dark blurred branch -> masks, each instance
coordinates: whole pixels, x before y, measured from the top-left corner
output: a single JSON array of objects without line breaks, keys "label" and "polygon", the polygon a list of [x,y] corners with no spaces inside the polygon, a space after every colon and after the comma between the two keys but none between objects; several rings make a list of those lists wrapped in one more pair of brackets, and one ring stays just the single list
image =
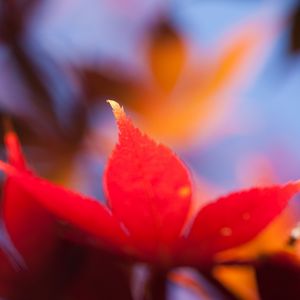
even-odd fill
[{"label": "dark blurred branch", "polygon": [[163,270],[152,269],[151,272],[149,279],[145,287],[145,291],[144,298],[143,300],[166,300],[167,298],[167,272]]},{"label": "dark blurred branch", "polygon": [[26,46],[26,41],[25,39],[27,27],[30,20],[28,16],[31,9],[37,5],[39,1],[25,1],[29,6],[24,7],[17,1],[11,0],[9,1],[2,1],[1,5],[2,11],[0,26],[0,35],[2,40],[10,50],[14,58],[18,70],[21,75],[23,80],[33,94],[32,99],[42,115],[42,117],[56,125],[54,121],[56,119],[50,92],[45,82],[43,74],[32,58],[28,53]]},{"label": "dark blurred branch", "polygon": [[[56,92],[57,77],[63,79],[61,83],[67,91],[67,98],[74,100],[73,90],[68,80],[46,54],[35,51],[37,46],[31,42],[28,34],[29,24],[32,19],[32,12],[41,2],[41,0],[36,0],[16,1],[12,0],[0,2],[0,42],[4,43],[9,50],[13,58],[13,63],[11,67],[15,69],[20,75],[22,82],[27,89],[30,95],[29,99],[37,111],[31,116],[38,116],[39,126],[34,125],[35,129],[40,128],[37,134],[41,134],[42,143],[45,141],[48,146],[54,147],[60,153],[72,153],[80,142],[86,127],[86,109],[84,101],[70,101],[71,105],[65,118],[69,124],[61,120],[55,106],[57,101],[64,101],[65,99],[56,99],[55,90]],[[39,63],[41,61],[48,63],[48,67]],[[53,65],[53,70],[49,70],[49,63]]]},{"label": "dark blurred branch", "polygon": [[290,38],[290,42],[289,51],[293,54],[298,54],[300,50],[300,3],[298,3],[298,4],[294,10],[293,13],[291,20],[292,24],[291,23]]}]

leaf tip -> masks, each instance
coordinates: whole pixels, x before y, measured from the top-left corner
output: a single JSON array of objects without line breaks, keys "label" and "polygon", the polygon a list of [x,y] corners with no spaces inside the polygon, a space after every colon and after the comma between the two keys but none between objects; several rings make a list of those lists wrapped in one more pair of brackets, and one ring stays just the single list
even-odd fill
[{"label": "leaf tip", "polygon": [[111,106],[113,113],[116,119],[118,120],[126,115],[125,114],[123,107],[120,106],[119,103],[113,100],[107,100],[106,102]]},{"label": "leaf tip", "polygon": [[14,129],[13,125],[10,118],[4,118],[3,120],[4,134],[4,143],[6,147],[8,157],[8,161],[15,166],[17,166],[21,168],[25,168],[26,163],[25,162],[22,151],[19,139],[17,134]]}]

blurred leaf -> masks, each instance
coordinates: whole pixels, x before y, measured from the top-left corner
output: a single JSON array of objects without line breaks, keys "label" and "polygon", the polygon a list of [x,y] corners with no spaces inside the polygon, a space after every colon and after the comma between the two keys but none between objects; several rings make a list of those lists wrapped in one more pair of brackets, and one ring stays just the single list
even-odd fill
[{"label": "blurred leaf", "polygon": [[105,97],[111,99],[116,97],[133,110],[141,115],[139,127],[153,136],[161,140],[182,145],[186,142],[192,142],[196,130],[204,137],[211,135],[214,129],[231,110],[234,104],[233,98],[237,97],[236,93],[240,91],[249,80],[254,70],[258,70],[263,56],[261,52],[274,35],[274,26],[259,19],[255,19],[249,22],[239,25],[225,34],[221,40],[215,46],[214,51],[207,52],[203,51],[197,58],[188,56],[189,50],[192,46],[188,44],[171,23],[165,20],[149,29],[148,35],[142,39],[146,46],[145,64],[148,68],[152,76],[139,76],[135,78],[132,74],[116,73],[108,67],[92,71],[83,67],[83,74],[85,74],[85,89],[94,101],[103,101]]},{"label": "blurred leaf", "polygon": [[[210,131],[212,124],[221,119],[224,112],[229,112],[232,107],[230,93],[234,93],[240,90],[248,76],[252,72],[254,56],[257,62],[257,52],[266,42],[270,36],[270,29],[266,23],[255,20],[245,24],[241,24],[239,30],[233,30],[225,34],[221,42],[225,43],[218,57],[214,57],[210,54],[200,65],[196,62],[192,62],[185,70],[175,92],[166,96],[154,90],[141,90],[141,95],[146,95],[143,112],[143,122],[145,126],[145,130],[150,132],[156,136],[173,141],[189,141],[196,130],[204,136]],[[227,40],[232,41],[229,46]]]},{"label": "blurred leaf", "polygon": [[241,267],[216,266],[213,271],[214,276],[236,295],[237,295],[239,299],[246,299],[257,300],[259,299],[256,287],[255,273],[252,267],[240,266]]},{"label": "blurred leaf", "polygon": [[175,86],[183,70],[187,58],[186,45],[183,39],[168,20],[163,20],[152,29],[148,38],[148,57],[149,66],[156,84],[163,92],[170,92]]}]

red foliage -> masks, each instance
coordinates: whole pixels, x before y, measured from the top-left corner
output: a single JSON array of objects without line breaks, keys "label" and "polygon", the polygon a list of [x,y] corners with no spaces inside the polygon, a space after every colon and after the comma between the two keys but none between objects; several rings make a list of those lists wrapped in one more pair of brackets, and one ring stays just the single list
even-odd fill
[{"label": "red foliage", "polygon": [[104,179],[108,198],[113,213],[126,227],[129,232],[133,245],[145,255],[149,255],[149,258],[162,255],[166,255],[172,251],[172,246],[177,239],[187,218],[191,201],[191,184],[187,170],[180,160],[166,147],[156,143],[147,136],[142,134],[131,122],[117,105],[112,102],[119,127],[119,142],[116,146],[108,163]]},{"label": "red foliage", "polygon": [[[119,127],[119,141],[109,161],[104,178],[110,208],[91,198],[87,198],[39,178],[25,170],[17,164],[8,164],[1,162],[0,166],[9,176],[9,180],[13,179],[15,187],[26,191],[25,195],[30,195],[34,201],[45,208],[56,217],[72,224],[84,230],[98,240],[108,249],[116,249],[121,253],[131,256],[138,260],[144,260],[166,266],[186,264],[200,267],[207,263],[212,263],[214,255],[220,251],[241,245],[251,240],[269,224],[285,208],[289,201],[299,190],[300,186],[298,182],[264,188],[254,188],[250,190],[233,193],[207,205],[199,211],[194,221],[189,220],[190,229],[188,233],[185,226],[191,202],[191,185],[188,173],[181,161],[166,147],[156,143],[133,126],[131,122],[117,103],[111,102]],[[32,213],[30,201],[23,210],[28,216]],[[10,218],[14,220],[13,211]],[[182,232],[187,233],[183,237]]]},{"label": "red foliage", "polygon": [[273,220],[278,216],[287,205],[289,200],[299,191],[299,183],[290,183],[282,186],[276,185],[271,187],[261,188],[253,188],[248,190],[233,193],[218,199],[202,208],[197,215],[187,239],[187,243],[189,254],[194,259],[201,258],[206,259],[218,252],[241,245],[251,240],[258,234]]}]

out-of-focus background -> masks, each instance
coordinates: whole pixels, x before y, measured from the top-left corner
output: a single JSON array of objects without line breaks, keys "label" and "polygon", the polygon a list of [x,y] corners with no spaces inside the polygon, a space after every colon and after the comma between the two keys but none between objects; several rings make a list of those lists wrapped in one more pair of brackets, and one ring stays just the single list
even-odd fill
[{"label": "out-of-focus background", "polygon": [[[4,124],[10,120],[18,133],[30,164],[43,176],[104,200],[101,182],[102,171],[117,138],[116,127],[106,99],[113,99],[122,104],[137,126],[157,140],[168,145],[184,160],[192,172],[197,197],[201,203],[230,190],[257,185],[300,179],[300,6],[297,1],[277,0],[268,1],[216,0],[205,1],[113,0],[13,0],[0,3],[0,113]],[[297,219],[299,215],[297,205],[292,203],[290,213]]]},{"label": "out-of-focus background", "polygon": [[[300,162],[298,134],[299,126],[298,121],[299,61],[298,53],[299,43],[299,8],[295,1],[154,1],[119,0],[109,1],[65,1],[28,0],[24,1],[7,1],[1,5],[0,107],[2,116],[11,118],[33,163],[44,175],[65,177],[74,166],[81,173],[101,172],[101,166],[116,139],[112,117],[104,100],[112,98],[123,104],[138,126],[158,140],[169,145],[183,157],[197,175],[221,191],[248,185],[258,181],[281,181],[298,178]],[[79,187],[94,193],[100,193],[97,187]],[[85,160],[98,160],[91,164],[93,171]],[[90,180],[85,180],[87,185],[91,185]]]}]

